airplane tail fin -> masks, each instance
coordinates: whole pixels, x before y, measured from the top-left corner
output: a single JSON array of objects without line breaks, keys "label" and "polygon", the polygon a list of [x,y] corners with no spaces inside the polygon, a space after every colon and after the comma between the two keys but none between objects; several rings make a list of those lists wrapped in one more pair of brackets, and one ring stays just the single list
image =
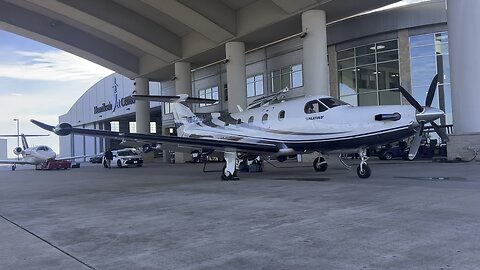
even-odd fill
[{"label": "airplane tail fin", "polygon": [[191,110],[189,107],[184,105],[184,103],[189,104],[212,104],[218,102],[218,100],[198,98],[194,97],[190,97],[185,94],[181,94],[176,96],[163,96],[141,95],[133,95],[133,98],[137,100],[144,100],[160,102],[166,102],[170,103],[170,107],[173,114],[177,130],[177,135],[182,137],[184,127],[185,125],[199,121],[197,117]]},{"label": "airplane tail fin", "polygon": [[47,134],[43,135],[33,134],[23,134],[23,133],[19,135],[0,135],[0,137],[7,137],[5,138],[12,137],[20,137],[22,142],[22,145],[24,150],[28,148],[29,148],[29,146],[26,138],[29,137],[37,137],[50,136]]}]

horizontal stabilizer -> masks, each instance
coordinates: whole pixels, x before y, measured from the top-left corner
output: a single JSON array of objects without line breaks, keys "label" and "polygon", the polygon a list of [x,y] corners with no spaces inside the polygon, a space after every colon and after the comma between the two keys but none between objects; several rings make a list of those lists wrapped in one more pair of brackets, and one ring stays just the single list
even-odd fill
[{"label": "horizontal stabilizer", "polygon": [[159,102],[178,102],[195,103],[199,103],[212,104],[218,102],[218,100],[200,98],[192,97],[173,96],[151,95],[132,95],[132,97],[136,100],[143,100]]}]

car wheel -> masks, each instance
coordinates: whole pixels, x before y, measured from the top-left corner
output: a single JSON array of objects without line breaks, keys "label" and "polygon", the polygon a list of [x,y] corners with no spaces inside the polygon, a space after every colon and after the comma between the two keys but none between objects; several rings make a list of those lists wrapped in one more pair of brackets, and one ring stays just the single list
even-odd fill
[{"label": "car wheel", "polygon": [[122,162],[119,160],[117,160],[117,166],[120,168],[122,168]]},{"label": "car wheel", "polygon": [[392,160],[393,158],[393,157],[392,153],[386,153],[384,156],[385,159],[388,160]]}]

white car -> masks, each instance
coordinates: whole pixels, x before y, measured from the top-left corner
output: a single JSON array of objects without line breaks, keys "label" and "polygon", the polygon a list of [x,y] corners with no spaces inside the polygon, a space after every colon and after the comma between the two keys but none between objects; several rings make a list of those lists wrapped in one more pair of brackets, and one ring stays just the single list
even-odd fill
[{"label": "white car", "polygon": [[[141,156],[135,148],[128,148],[126,149],[116,150],[112,151],[113,157],[113,159],[111,165],[113,166],[117,165],[116,166],[120,168],[123,167],[141,167],[143,164],[143,160]],[[105,161],[104,162],[104,166],[106,166]]]}]

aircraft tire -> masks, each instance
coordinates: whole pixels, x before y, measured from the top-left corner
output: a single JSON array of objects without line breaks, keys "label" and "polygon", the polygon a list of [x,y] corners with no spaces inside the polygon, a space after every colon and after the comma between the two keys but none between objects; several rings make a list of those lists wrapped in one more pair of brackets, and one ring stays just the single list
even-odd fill
[{"label": "aircraft tire", "polygon": [[316,157],[313,163],[313,167],[315,171],[319,172],[323,172],[327,170],[328,166],[328,164],[326,163],[321,163],[325,161],[326,160],[322,157]]},{"label": "aircraft tire", "polygon": [[368,178],[371,176],[371,169],[367,164],[363,165],[363,172],[361,169],[360,164],[357,168],[357,173],[358,177],[363,179]]},{"label": "aircraft tire", "polygon": [[16,166],[14,165],[12,165],[11,170],[14,171],[16,170]]},{"label": "aircraft tire", "polygon": [[222,173],[221,178],[222,181],[234,181],[239,180],[239,177],[237,175],[237,170],[235,170],[233,174],[231,174],[228,172],[227,171],[228,175],[225,175],[225,172],[226,164],[225,164],[222,169]]}]

